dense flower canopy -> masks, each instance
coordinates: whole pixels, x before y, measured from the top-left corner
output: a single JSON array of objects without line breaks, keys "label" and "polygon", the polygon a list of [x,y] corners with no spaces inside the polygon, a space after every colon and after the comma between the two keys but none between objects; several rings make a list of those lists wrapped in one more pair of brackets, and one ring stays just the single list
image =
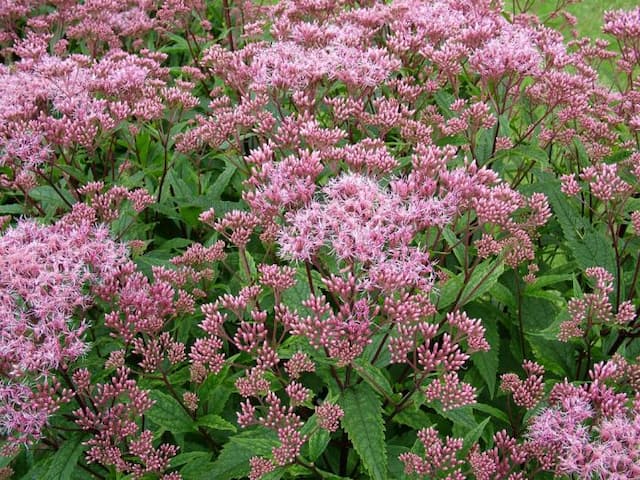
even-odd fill
[{"label": "dense flower canopy", "polygon": [[0,453],[0,478],[19,478],[173,480],[306,478],[496,480],[560,477],[636,479],[640,477],[640,318],[640,8],[605,12],[600,37],[581,38],[567,0],[541,6],[532,1],[460,0],[279,0],[125,0],[0,0]]}]

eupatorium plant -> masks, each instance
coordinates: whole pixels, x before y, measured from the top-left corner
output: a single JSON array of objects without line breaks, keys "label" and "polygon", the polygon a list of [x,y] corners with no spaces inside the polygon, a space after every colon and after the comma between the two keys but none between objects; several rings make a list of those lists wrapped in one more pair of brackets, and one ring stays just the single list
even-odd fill
[{"label": "eupatorium plant", "polygon": [[552,7],[531,2],[394,0],[386,3],[325,0],[260,2],[250,0],[0,1],[0,351],[0,478],[217,480],[297,478],[352,479],[424,479],[638,478],[640,355],[638,308],[640,272],[640,9],[606,12],[601,38],[580,38],[564,1]]},{"label": "eupatorium plant", "polygon": [[2,372],[2,431],[9,437],[9,444],[38,441],[48,420],[48,416],[56,410],[59,402],[69,400],[70,390],[60,388],[55,372],[68,370],[71,363],[86,353],[89,347],[84,337],[89,324],[82,317],[82,311],[91,306],[93,289],[110,280],[127,260],[127,253],[124,246],[113,241],[104,226],[95,226],[87,222],[75,222],[72,217],[65,217],[51,226],[42,226],[31,220],[24,220],[4,231],[0,237],[0,345]]}]

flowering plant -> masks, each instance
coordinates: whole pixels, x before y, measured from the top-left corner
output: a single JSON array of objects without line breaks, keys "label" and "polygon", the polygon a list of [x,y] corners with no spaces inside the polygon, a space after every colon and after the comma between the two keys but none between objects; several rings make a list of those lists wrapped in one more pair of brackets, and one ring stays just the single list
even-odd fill
[{"label": "flowering plant", "polygon": [[0,1],[0,478],[175,480],[313,478],[334,479],[404,479],[640,478],[640,321],[637,317],[640,267],[640,8],[606,12],[601,38],[581,38],[564,1],[549,12],[528,2],[438,0],[348,1],[156,0]]}]

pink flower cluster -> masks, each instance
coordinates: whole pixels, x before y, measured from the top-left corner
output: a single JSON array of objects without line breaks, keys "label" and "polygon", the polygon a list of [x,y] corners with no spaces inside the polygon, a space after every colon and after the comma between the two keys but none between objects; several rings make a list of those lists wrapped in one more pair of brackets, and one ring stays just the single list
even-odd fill
[{"label": "pink flower cluster", "polygon": [[[156,448],[152,446],[153,434],[152,430],[141,430],[138,423],[139,417],[152,407],[154,402],[150,399],[148,391],[141,389],[133,379],[128,378],[131,373],[127,367],[119,367],[109,383],[91,385],[89,371],[79,369],[74,375],[74,382],[81,407],[74,412],[76,424],[86,431],[92,432],[94,436],[86,442],[89,448],[86,454],[86,461],[114,467],[117,472],[130,473],[134,479],[140,479],[149,473],[162,473],[167,469],[170,459],[179,451],[177,446],[169,444],[163,444]],[[180,477],[171,477],[167,476],[167,480],[176,480]]]},{"label": "pink flower cluster", "polygon": [[424,446],[424,459],[413,453],[405,453],[400,455],[399,460],[405,464],[405,474],[416,474],[422,477],[431,478],[435,478],[434,475],[447,474],[447,479],[454,480],[464,480],[465,478],[460,467],[465,462],[456,457],[462,448],[463,442],[462,438],[455,438],[447,437],[444,443],[438,436],[438,432],[434,427],[421,429],[418,433],[418,438]]},{"label": "pink flower cluster", "polygon": [[0,116],[2,127],[0,131],[0,164],[12,168],[13,175],[5,178],[3,182],[28,191],[35,181],[27,182],[51,159],[54,152],[65,151],[74,146],[81,146],[93,152],[105,136],[114,131],[123,121],[135,118],[150,120],[161,117],[165,109],[161,92],[166,86],[168,71],[160,66],[165,57],[159,53],[144,51],[138,56],[113,49],[98,61],[87,56],[74,55],[67,57],[50,56],[44,49],[9,68],[0,68]]},{"label": "pink flower cluster", "polygon": [[[2,379],[1,427],[4,434],[10,434],[14,441],[29,441],[38,438],[49,414],[56,409],[51,396],[49,406],[41,392],[49,393],[50,388],[55,392],[55,384],[46,385],[57,369],[66,370],[72,362],[85,353],[88,347],[83,337],[87,324],[81,313],[91,305],[92,298],[89,292],[111,279],[128,260],[125,246],[112,241],[105,226],[95,226],[85,222],[75,223],[71,217],[67,217],[50,226],[44,226],[28,220],[20,221],[17,226],[7,229],[0,237],[0,372]],[[34,391],[31,387],[34,383],[40,386]]]},{"label": "pink flower cluster", "polygon": [[557,474],[577,475],[581,478],[609,478],[632,479],[640,476],[640,399],[636,393],[635,397],[622,393],[617,393],[614,387],[623,385],[629,369],[629,364],[619,358],[605,363],[596,364],[590,374],[591,382],[582,386],[575,386],[568,383],[557,384],[550,393],[550,406],[544,409],[533,418],[529,431],[528,447],[547,469],[554,468]]},{"label": "pink flower cluster", "polygon": [[589,325],[599,325],[610,324],[623,326],[633,321],[636,317],[636,311],[633,303],[629,300],[621,302],[616,313],[609,299],[610,295],[613,291],[613,283],[614,277],[602,267],[593,267],[586,270],[586,274],[589,278],[593,279],[595,283],[593,292],[584,294],[581,298],[573,298],[568,303],[568,312],[571,318],[563,322],[560,326],[559,340],[567,342],[570,338],[580,337],[585,334],[584,328],[585,322]]},{"label": "pink flower cluster", "polygon": [[393,192],[385,191],[374,179],[355,174],[348,174],[335,179],[322,189],[325,202],[312,201],[305,207],[290,214],[278,240],[281,257],[310,261],[320,253],[321,248],[325,248],[347,266],[357,265],[360,270],[358,288],[364,290],[378,289],[388,293],[400,288],[415,287],[428,291],[432,282],[432,269],[428,253],[410,245],[422,224],[429,221],[425,216],[429,214],[446,217],[446,206],[407,202]]}]

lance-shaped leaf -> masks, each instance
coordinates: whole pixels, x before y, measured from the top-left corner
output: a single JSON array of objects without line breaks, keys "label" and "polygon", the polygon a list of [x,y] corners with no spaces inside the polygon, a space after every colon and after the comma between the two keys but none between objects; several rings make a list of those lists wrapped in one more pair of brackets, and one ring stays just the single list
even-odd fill
[{"label": "lance-shaped leaf", "polygon": [[361,460],[365,468],[373,480],[387,480],[387,456],[385,442],[384,426],[382,416],[382,408],[380,399],[371,387],[365,383],[361,383],[344,392],[340,403],[344,411],[344,416],[342,420],[342,425]]}]

